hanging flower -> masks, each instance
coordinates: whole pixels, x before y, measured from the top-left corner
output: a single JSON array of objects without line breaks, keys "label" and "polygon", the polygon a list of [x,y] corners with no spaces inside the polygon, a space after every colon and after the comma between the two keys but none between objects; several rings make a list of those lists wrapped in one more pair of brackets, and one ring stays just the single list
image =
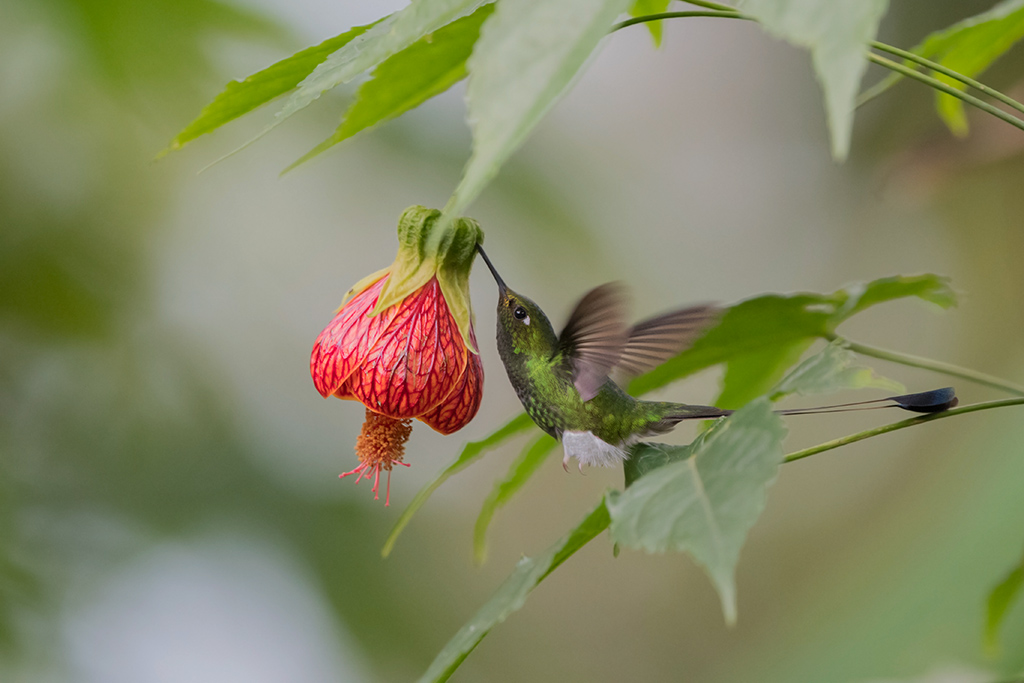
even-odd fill
[{"label": "hanging flower", "polygon": [[441,212],[414,205],[403,213],[398,225],[399,249],[394,264],[363,279],[350,290],[334,318],[319,335],[311,353],[311,375],[320,395],[360,401],[366,406],[366,418],[355,449],[361,464],[340,476],[374,479],[373,491],[377,500],[381,471],[387,472],[386,506],[389,502],[390,474],[395,465],[403,465],[404,447],[416,417],[444,435],[455,432],[470,422],[478,410],[482,394],[483,372],[475,339],[468,287],[470,269],[483,234],[475,220],[462,218],[442,223]]}]

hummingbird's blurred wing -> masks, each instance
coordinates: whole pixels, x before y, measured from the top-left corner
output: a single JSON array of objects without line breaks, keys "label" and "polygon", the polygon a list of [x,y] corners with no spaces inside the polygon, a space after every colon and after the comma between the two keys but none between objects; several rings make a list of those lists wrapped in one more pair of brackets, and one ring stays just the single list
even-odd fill
[{"label": "hummingbird's blurred wing", "polygon": [[627,340],[615,369],[617,375],[635,376],[650,370],[685,350],[708,329],[718,322],[723,312],[720,308],[710,305],[700,305],[667,313],[638,323],[627,331]]},{"label": "hummingbird's blurred wing", "polygon": [[558,352],[570,363],[575,387],[585,402],[596,395],[606,380],[611,370],[619,361],[628,338],[625,320],[626,300],[624,288],[618,283],[607,283],[590,291],[579,301],[559,337]]}]

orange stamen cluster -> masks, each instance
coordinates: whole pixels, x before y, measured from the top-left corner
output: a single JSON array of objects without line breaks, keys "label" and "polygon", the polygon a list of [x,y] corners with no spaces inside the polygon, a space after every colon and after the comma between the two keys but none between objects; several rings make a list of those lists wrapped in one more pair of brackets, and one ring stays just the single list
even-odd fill
[{"label": "orange stamen cluster", "polygon": [[356,482],[373,477],[374,483],[372,490],[375,495],[375,500],[379,500],[379,482],[381,470],[387,471],[386,500],[384,505],[389,506],[390,490],[390,473],[394,465],[410,466],[402,461],[405,445],[412,431],[412,419],[396,419],[379,414],[367,408],[366,416],[361,433],[357,439],[355,450],[361,464],[356,468],[339,476],[343,478],[352,474],[357,474]]}]

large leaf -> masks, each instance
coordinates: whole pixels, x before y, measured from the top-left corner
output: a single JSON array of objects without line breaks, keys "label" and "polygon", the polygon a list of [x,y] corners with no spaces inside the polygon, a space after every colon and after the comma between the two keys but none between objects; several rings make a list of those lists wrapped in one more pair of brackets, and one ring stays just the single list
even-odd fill
[{"label": "large leaf", "polygon": [[[827,330],[821,336],[829,336],[839,323],[872,306],[899,298],[914,296],[943,307],[949,307],[955,303],[955,298],[947,280],[931,275],[907,277],[898,276],[879,279],[868,283],[855,283],[808,307],[813,317],[805,322],[811,325],[823,320],[816,313],[829,313],[823,322]],[[814,340],[814,336],[790,341],[782,340],[760,350],[738,355],[728,360],[722,382],[722,390],[714,405],[725,408],[736,408],[769,391],[798,360]]]},{"label": "large leaf", "polygon": [[[913,50],[917,54],[932,59],[953,70],[970,77],[980,74],[1015,44],[1024,37],[1024,0],[1004,0],[988,11],[960,22],[946,29],[929,35],[922,44]],[[954,134],[965,135],[968,131],[968,124],[961,101],[947,94],[936,92],[936,106],[939,114]],[[938,79],[961,90],[965,89],[966,85],[940,74],[934,74]]]},{"label": "large leaf", "polygon": [[443,648],[420,680],[423,683],[446,681],[489,631],[523,606],[530,592],[550,573],[579,549],[609,526],[609,515],[604,502],[604,500],[572,531],[536,558],[523,558],[498,590]]},{"label": "large leaf", "polygon": [[241,81],[233,81],[176,137],[162,154],[179,149],[188,142],[225,124],[292,90],[332,53],[338,50],[379,22],[365,26],[355,27],[340,35],[326,40],[320,44],[301,51]]},{"label": "large leaf", "polygon": [[473,151],[461,181],[445,208],[445,213],[449,218],[462,213],[555,102],[579,71],[619,15],[627,10],[631,0],[502,0],[491,18],[484,26],[468,64],[470,74],[467,93],[468,115],[473,134]]},{"label": "large leaf", "polygon": [[789,343],[783,343],[760,350],[735,357],[726,363],[726,369],[721,381],[722,391],[714,402],[717,407],[734,409],[742,406],[757,397],[768,393],[814,342],[814,338],[805,338]]},{"label": "large leaf", "polygon": [[417,41],[407,48],[389,58],[377,67],[372,78],[360,87],[355,101],[345,115],[341,124],[333,135],[294,163],[287,171],[360,132],[377,124],[396,117],[446,90],[466,76],[466,62],[479,35],[481,25],[494,9],[494,5],[484,5],[468,16],[454,22]]},{"label": "large leaf", "polygon": [[623,493],[609,492],[606,501],[611,517],[612,538],[619,545],[651,552],[686,551],[704,567],[718,590],[727,622],[733,624],[736,618],[735,569],[741,548],[748,532],[764,508],[767,488],[775,479],[783,457],[781,444],[787,429],[764,397],[749,404],[730,417],[719,422],[691,447],[654,446],[641,444],[634,448],[635,457],[644,458],[644,449],[653,448],[669,452],[667,459],[672,460],[672,450],[681,458],[635,481]]},{"label": "large leaf", "polygon": [[[916,297],[945,308],[955,304],[955,297],[947,278],[929,274],[917,276],[896,276],[850,285],[832,294],[766,295],[745,301],[730,307],[719,324],[687,350],[656,369],[633,380],[629,385],[630,393],[643,394],[716,364],[727,363],[727,370],[723,383],[723,393],[735,407],[752,397],[743,387],[747,384],[767,389],[772,386],[786,370],[785,361],[797,362],[796,348],[804,348],[816,338],[828,338],[843,321],[872,306],[904,297]],[[738,371],[729,372],[733,363],[742,364]],[[763,365],[751,362],[751,358],[764,360]]]},{"label": "large leaf", "polygon": [[823,394],[833,393],[845,389],[880,388],[900,393],[906,391],[902,384],[877,375],[868,367],[858,364],[856,354],[847,349],[842,342],[837,340],[827,346],[820,352],[808,358],[790,372],[774,389],[773,398],[795,393],[802,395]]},{"label": "large leaf", "polygon": [[838,291],[832,297],[836,303],[836,308],[830,322],[832,328],[854,315],[873,306],[902,298],[916,297],[943,308],[950,308],[956,304],[956,296],[948,278],[931,274],[914,276],[891,276],[864,283],[856,283],[849,285]]},{"label": "large leaf", "polygon": [[688,459],[692,453],[706,437],[709,432],[705,431],[696,437],[692,443],[682,446],[678,446],[647,442],[639,443],[630,450],[630,457],[623,463],[624,475],[624,484],[627,489],[642,477],[663,466]]},{"label": "large leaf", "polygon": [[999,637],[999,632],[1007,613],[1024,588],[1024,558],[992,591],[987,599],[986,622],[986,643],[990,650],[994,651],[998,649]]},{"label": "large leaf", "polygon": [[496,511],[507,503],[525,484],[540,467],[557,445],[556,440],[546,434],[542,435],[528,445],[510,467],[504,478],[496,481],[490,494],[483,504],[474,528],[474,556],[477,562],[482,564],[486,559],[486,533]]},{"label": "large leaf", "polygon": [[317,66],[298,86],[275,116],[274,120],[242,148],[261,138],[289,117],[311,104],[327,91],[350,81],[408,47],[425,36],[472,12],[491,0],[416,0],[401,10],[384,18],[331,54]]},{"label": "large leaf", "polygon": [[828,333],[830,316],[834,309],[828,296],[809,294],[791,295],[765,295],[739,303],[729,308],[718,325],[710,330],[687,350],[652,371],[634,379],[629,386],[630,393],[641,395],[706,368],[744,356],[792,345],[823,336]]},{"label": "large leaf", "polygon": [[739,7],[746,13],[756,18],[770,33],[811,51],[813,66],[824,91],[826,109],[831,136],[833,158],[844,160],[848,153],[853,121],[854,102],[859,84],[867,66],[866,51],[869,43],[875,38],[879,23],[887,8],[888,0],[740,0]]},{"label": "large leaf", "polygon": [[393,548],[398,536],[418,510],[429,498],[435,490],[449,478],[482,457],[487,452],[517,434],[533,427],[534,423],[526,413],[522,413],[482,440],[468,443],[455,460],[417,493],[399,518],[389,535],[382,550],[382,556],[387,557]]}]

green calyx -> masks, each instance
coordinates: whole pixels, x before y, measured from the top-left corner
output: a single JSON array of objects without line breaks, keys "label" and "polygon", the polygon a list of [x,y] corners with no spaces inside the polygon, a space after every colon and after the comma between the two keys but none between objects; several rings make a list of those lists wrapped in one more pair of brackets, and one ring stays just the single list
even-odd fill
[{"label": "green calyx", "polygon": [[394,263],[388,268],[365,278],[349,292],[349,296],[356,294],[372,284],[385,274],[390,274],[370,315],[376,315],[390,307],[399,303],[436,277],[448,307],[457,324],[465,345],[474,353],[478,352],[470,336],[470,330],[473,319],[469,290],[469,274],[476,255],[476,245],[483,242],[483,233],[477,221],[468,218],[440,221],[443,212],[417,205],[407,208],[399,218],[398,229],[399,248]]}]

